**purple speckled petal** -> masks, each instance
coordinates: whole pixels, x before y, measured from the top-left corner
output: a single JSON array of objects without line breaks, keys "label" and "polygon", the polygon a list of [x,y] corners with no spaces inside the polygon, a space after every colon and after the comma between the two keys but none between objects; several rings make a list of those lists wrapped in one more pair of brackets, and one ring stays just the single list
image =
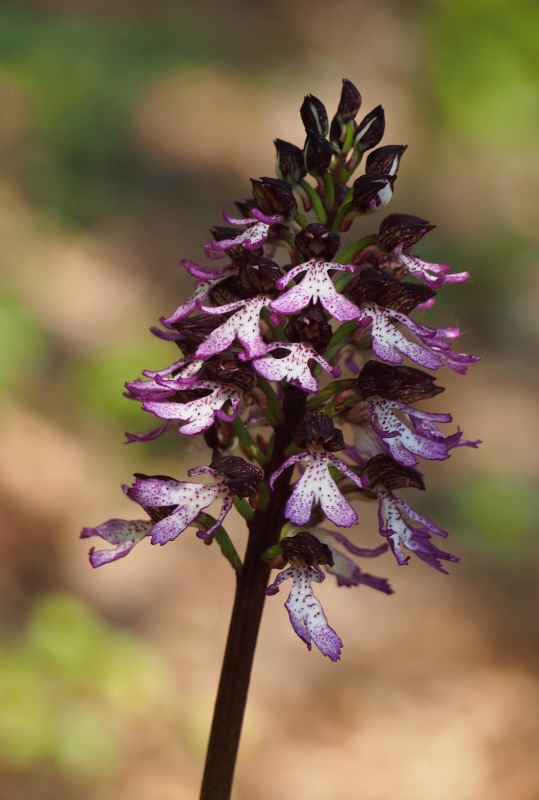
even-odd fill
[{"label": "purple speckled petal", "polygon": [[210,281],[227,276],[237,271],[234,265],[230,264],[219,267],[208,266],[199,264],[188,259],[182,259],[180,262],[192,276],[200,280],[206,281]]},{"label": "purple speckled petal", "polygon": [[100,537],[109,543],[115,545],[114,549],[102,550],[96,550],[93,546],[89,552],[90,564],[95,568],[124,557],[144,538],[148,535],[154,524],[151,520],[132,520],[112,519],[94,528],[84,527],[79,538],[86,538],[96,536]]},{"label": "purple speckled petal", "polygon": [[294,286],[271,303],[271,308],[280,313],[295,313],[302,310],[311,302],[319,301],[326,310],[334,317],[340,321],[348,321],[359,317],[361,312],[357,306],[349,300],[338,293],[327,270],[352,271],[353,267],[330,262],[322,262],[315,260],[310,260],[294,268],[276,283],[277,287],[282,287],[302,271],[306,273],[299,284]]},{"label": "purple speckled petal", "polygon": [[184,495],[184,489],[186,482],[173,479],[166,479],[151,477],[149,478],[137,478],[132,487],[124,486],[124,492],[129,498],[143,507],[156,508],[176,505],[181,502]]},{"label": "purple speckled petal", "polygon": [[401,253],[399,257],[410,273],[426,284],[434,288],[438,288],[445,284],[464,282],[470,277],[468,272],[455,273],[447,275],[450,269],[449,265],[427,262],[409,254]]},{"label": "purple speckled petal", "polygon": [[[449,450],[456,445],[461,436],[460,432],[444,437],[436,426],[436,422],[452,422],[451,414],[427,412],[412,408],[400,402],[383,399],[369,400],[370,417],[373,429],[382,439],[387,450],[396,461],[406,466],[415,466],[418,462],[416,456],[431,460],[446,460],[449,456]],[[394,415],[395,409],[403,414],[404,420]]]},{"label": "purple speckled petal", "polygon": [[308,455],[308,451],[302,451],[301,453],[293,455],[287,458],[277,469],[270,477],[269,485],[272,490],[274,488],[274,484],[278,477],[289,467],[295,464],[304,458]]},{"label": "purple speckled petal", "polygon": [[[185,435],[195,435],[208,429],[213,423],[217,415],[220,419],[231,420],[236,416],[241,398],[238,390],[210,381],[200,381],[191,383],[189,388],[200,389],[209,389],[211,394],[185,403],[160,401],[143,401],[143,409],[150,412],[163,419],[184,421],[188,423],[179,428],[179,432]],[[227,401],[231,401],[231,414],[224,412],[222,408]]]},{"label": "purple speckled petal", "polygon": [[259,319],[262,308],[269,305],[270,299],[265,296],[259,296],[233,303],[210,310],[205,306],[200,309],[207,313],[223,313],[229,310],[239,309],[232,316],[216,329],[212,331],[205,341],[200,344],[195,354],[195,358],[206,358],[222,352],[237,338],[244,347],[249,358],[259,357],[265,354],[267,347],[262,338],[260,332]]},{"label": "purple speckled petal", "polygon": [[142,402],[146,399],[164,399],[176,393],[177,389],[158,383],[156,379],[150,379],[145,381],[141,379],[137,379],[134,381],[125,383],[126,392],[123,394],[129,399],[134,399]]},{"label": "purple speckled petal", "polygon": [[215,532],[220,526],[233,505],[234,495],[233,491],[229,491],[227,496],[223,492],[223,503],[222,508],[213,526],[212,526],[206,531],[197,531],[197,537],[206,540],[211,539]]},{"label": "purple speckled petal", "polygon": [[216,522],[208,531],[202,534],[202,538],[208,538],[219,526],[232,506],[234,492],[226,486],[224,479],[214,470],[206,465],[189,469],[188,476],[208,475],[213,479],[213,483],[203,484],[154,477],[148,478],[137,478],[132,487],[124,487],[125,493],[133,500],[149,510],[165,507],[172,512],[155,524],[151,523],[152,543],[163,545],[174,539],[190,525],[191,525],[201,511],[209,506],[216,500],[221,499],[223,504]]},{"label": "purple speckled petal", "polygon": [[143,370],[142,373],[145,377],[152,378],[169,376],[176,371],[176,379],[183,377],[188,377],[190,378],[200,370],[203,365],[203,360],[197,360],[190,356],[185,356],[172,364],[162,369],[153,371],[147,370]]},{"label": "purple speckled petal", "polygon": [[271,595],[276,593],[280,584],[286,579],[291,578],[293,582],[291,591],[285,605],[288,611],[290,620],[295,632],[306,644],[310,651],[313,642],[323,654],[335,662],[339,660],[343,644],[340,638],[328,623],[320,603],[312,591],[312,582],[320,583],[326,578],[322,572],[305,566],[292,566],[277,575],[276,580],[267,588],[266,593]]},{"label": "purple speckled petal", "polygon": [[163,325],[168,328],[173,328],[174,324],[188,317],[196,308],[200,307],[200,303],[207,297],[211,289],[218,284],[235,271],[234,268],[223,271],[219,276],[209,280],[199,281],[196,285],[193,293],[186,302],[179,306],[173,314],[167,318],[161,318],[160,320]]},{"label": "purple speckled petal", "polygon": [[303,343],[276,342],[267,346],[266,353],[276,349],[286,349],[290,351],[288,356],[281,358],[266,357],[252,361],[253,368],[262,376],[268,380],[273,381],[285,380],[309,392],[318,392],[318,381],[313,377],[308,364],[310,359],[314,360],[333,377],[338,377],[341,373],[340,367],[333,367],[312,348]]},{"label": "purple speckled petal", "polygon": [[[354,586],[365,585],[387,594],[392,594],[393,590],[387,580],[362,571],[358,564],[351,559],[348,555],[336,548],[333,539],[346,542],[347,549],[351,549],[351,542],[341,534],[316,527],[311,532],[322,542],[330,547],[334,561],[334,566],[326,565],[326,571],[337,579],[337,586]],[[370,555],[377,555],[387,550],[387,545],[383,545],[375,550],[365,551]],[[360,556],[364,551],[359,548],[355,548]]]},{"label": "purple speckled petal", "polygon": [[224,219],[228,222],[235,225],[247,225],[246,229],[233,238],[220,240],[221,241],[214,240],[203,247],[207,256],[212,257],[214,252],[225,251],[233,247],[241,246],[248,250],[255,250],[262,246],[267,238],[271,225],[280,221],[281,217],[262,217],[272,221],[268,222],[248,218],[244,219],[233,218],[223,213]]},{"label": "purple speckled petal", "polygon": [[[285,517],[298,526],[307,524],[311,516],[313,503],[318,499],[318,487],[314,484],[312,479],[316,472],[312,465],[308,465],[304,473],[300,478],[295,485],[291,495],[288,500],[285,509]],[[323,471],[327,474],[326,470]]]},{"label": "purple speckled petal", "polygon": [[151,430],[135,434],[128,432],[125,433],[125,441],[127,444],[134,443],[139,443],[153,441],[175,426],[168,422],[167,424]]},{"label": "purple speckled petal", "polygon": [[347,465],[334,455],[330,453],[327,454],[328,459],[340,472],[351,480],[360,488],[364,488],[368,486],[368,479],[367,475],[359,476],[350,469]]},{"label": "purple speckled petal", "polygon": [[184,482],[182,489],[182,495],[177,508],[172,514],[159,521],[152,530],[152,544],[158,544],[163,545],[174,539],[188,527],[196,518],[200,511],[212,504],[217,498],[223,495],[223,487],[217,484],[204,485]]},{"label": "purple speckled petal", "polygon": [[469,365],[477,362],[481,360],[480,358],[472,355],[452,352],[449,348],[450,344],[443,339],[449,339],[456,338],[460,333],[459,329],[446,328],[444,329],[439,329],[435,338],[430,345],[431,352],[437,354],[443,364],[457,374],[465,374]]},{"label": "purple speckled petal", "polygon": [[[457,557],[436,547],[431,540],[431,533],[446,537],[446,533],[425,517],[417,513],[405,501],[381,487],[377,491],[379,498],[379,519],[381,535],[387,538],[398,563],[405,566],[411,557],[404,555],[403,548],[412,552],[429,565],[442,572],[447,573],[440,561],[458,562]],[[404,517],[418,523],[420,527],[413,527]]]},{"label": "purple speckled petal", "polygon": [[[306,462],[306,468],[304,473],[295,485],[292,493],[285,506],[285,516],[296,525],[305,525],[309,520],[311,515],[313,502],[320,502],[321,508],[330,520],[341,527],[349,527],[357,523],[357,514],[342,494],[328,471],[329,463],[336,463],[340,471],[342,466],[347,470],[346,466],[321,448],[312,447],[298,455]],[[356,483],[363,480],[349,471]]]},{"label": "purple speckled petal", "polygon": [[281,215],[269,215],[265,214],[256,207],[251,210],[251,216],[255,219],[268,225],[278,224],[283,219]]},{"label": "purple speckled petal", "polygon": [[246,225],[252,225],[254,220],[270,225],[279,223],[283,218],[279,215],[266,215],[257,208],[254,208],[250,210],[251,217],[245,218],[235,218],[223,211],[222,214],[223,219],[230,224],[239,226]]},{"label": "purple speckled petal", "polygon": [[372,334],[373,350],[380,359],[388,363],[397,364],[402,363],[402,358],[397,351],[406,355],[414,362],[429,369],[435,369],[442,365],[442,361],[438,355],[416,343],[410,341],[395,327],[390,317],[395,317],[415,333],[425,326],[411,325],[412,321],[405,315],[399,312],[380,307],[373,303],[362,310],[365,314],[373,320]]}]

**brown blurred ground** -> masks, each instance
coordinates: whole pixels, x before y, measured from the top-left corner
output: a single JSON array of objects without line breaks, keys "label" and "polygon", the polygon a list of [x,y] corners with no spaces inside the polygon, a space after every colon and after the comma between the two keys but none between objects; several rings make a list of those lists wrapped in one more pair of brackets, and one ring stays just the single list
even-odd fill
[{"label": "brown blurred ground", "polygon": [[[485,442],[478,451],[456,450],[449,462],[425,470],[430,490],[420,506],[451,532],[451,550],[463,558],[447,578],[416,563],[400,570],[387,556],[372,571],[389,576],[397,594],[386,598],[367,589],[338,591],[330,579],[319,589],[328,618],[346,643],[338,666],[305,649],[288,626],[282,593],[267,603],[234,795],[239,800],[289,798],[387,800],[535,800],[539,795],[539,638],[537,624],[537,339],[538,164],[530,109],[539,92],[539,66],[525,50],[533,5],[516,2],[508,21],[501,5],[382,2],[372,9],[351,2],[283,4],[160,4],[57,2],[5,4],[2,14],[5,60],[0,72],[2,171],[0,175],[2,385],[0,431],[0,800],[188,799],[196,797],[233,588],[233,576],[214,546],[208,550],[190,531],[165,549],[140,546],[130,557],[93,573],[77,535],[81,527],[133,512],[119,488],[135,470],[180,475],[205,458],[200,444],[175,439],[125,448],[121,433],[150,424],[121,395],[123,381],[171,360],[170,348],[148,335],[147,328],[181,301],[189,285],[177,266],[180,257],[197,258],[222,209],[248,193],[248,177],[273,174],[273,137],[303,143],[298,111],[303,95],[312,92],[334,108],[343,75],[359,84],[367,110],[382,102],[389,122],[384,142],[407,143],[392,210],[418,214],[439,224],[421,252],[473,272],[472,285],[449,287],[430,323],[458,324],[467,332],[462,348],[485,357],[466,377],[439,376],[446,389],[436,408],[451,411],[467,437]],[[507,82],[494,89],[487,81],[494,52],[502,59]],[[458,93],[459,62],[475,56],[479,67]],[[370,508],[364,519],[365,542],[375,543],[376,523]]]}]

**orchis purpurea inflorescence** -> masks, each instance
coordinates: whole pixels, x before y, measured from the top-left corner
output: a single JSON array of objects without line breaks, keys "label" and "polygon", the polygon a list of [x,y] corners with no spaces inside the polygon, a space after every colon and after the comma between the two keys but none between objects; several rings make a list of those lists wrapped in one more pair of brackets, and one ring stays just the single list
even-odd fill
[{"label": "orchis purpurea inflorescence", "polygon": [[[184,436],[202,435],[209,449],[207,460],[187,471],[191,480],[141,475],[124,492],[144,510],[147,519],[115,520],[82,531],[82,537],[100,537],[113,548],[90,549],[91,566],[97,567],[124,557],[144,539],[163,546],[192,526],[206,543],[216,539],[242,582],[249,570],[263,569],[265,594],[274,595],[284,580],[291,579],[292,587],[286,604],[294,630],[310,650],[312,643],[334,662],[340,658],[342,641],[329,624],[311,586],[332,574],[340,586],[366,585],[388,594],[393,591],[386,580],[363,572],[355,559],[378,556],[390,548],[402,566],[414,555],[444,573],[444,563],[458,560],[434,543],[446,533],[397,494],[403,488],[425,489],[418,459],[445,460],[456,446],[477,446],[451,427],[451,414],[427,411],[416,405],[444,391],[426,371],[445,366],[461,375],[478,358],[452,350],[458,328],[431,328],[411,315],[432,307],[438,289],[468,279],[468,272],[451,272],[447,265],[426,262],[408,251],[435,226],[416,215],[382,213],[395,193],[398,167],[407,146],[379,145],[384,132],[384,113],[380,105],[357,122],[362,97],[350,81],[344,79],[340,103],[331,122],[321,101],[310,94],[300,107],[307,138],[302,148],[277,138],[277,176],[252,180],[252,198],[236,203],[238,216],[222,213],[227,226],[216,226],[203,252],[209,265],[186,260],[180,263],[197,281],[192,295],[162,320],[155,334],[179,347],[181,356],[165,369],[143,372],[143,377],[126,384],[127,395],[162,422],[150,431],[128,435],[128,441],[150,441],[171,429]],[[379,532],[384,541],[375,550],[361,547],[361,519],[354,501],[378,502]],[[245,519],[251,535],[243,563],[223,526],[233,505]],[[341,236],[355,220],[368,226],[359,240],[341,250]],[[282,569],[268,587],[268,575],[273,567]],[[366,152],[365,172],[353,178]],[[371,227],[371,214],[381,211],[380,220]],[[206,511],[216,503],[216,518]],[[327,521],[348,534],[324,526]]]}]

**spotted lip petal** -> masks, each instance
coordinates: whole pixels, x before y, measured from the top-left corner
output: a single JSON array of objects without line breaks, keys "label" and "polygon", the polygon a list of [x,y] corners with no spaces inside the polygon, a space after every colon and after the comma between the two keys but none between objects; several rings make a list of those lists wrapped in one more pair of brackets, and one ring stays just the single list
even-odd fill
[{"label": "spotted lip petal", "polygon": [[[369,401],[369,407],[372,427],[381,438],[392,457],[398,462],[406,466],[413,466],[418,463],[417,456],[430,460],[446,460],[449,456],[449,450],[457,445],[461,437],[461,432],[444,437],[435,425],[436,422],[448,423],[452,421],[451,415],[446,413],[434,413],[415,409],[400,402],[378,398]],[[395,410],[401,413],[408,424],[393,414]],[[421,425],[424,420],[426,426]]]},{"label": "spotted lip petal", "polygon": [[[229,421],[236,417],[241,399],[241,394],[236,388],[224,386],[212,381],[202,381],[195,381],[189,385],[189,389],[209,389],[211,394],[185,403],[161,401],[143,401],[143,409],[150,412],[163,419],[172,420],[178,420],[186,422],[178,431],[184,435],[195,435],[203,432],[209,428],[217,418]],[[221,409],[230,400],[231,408],[230,414]],[[176,386],[176,390],[180,388],[186,388],[183,386]]]},{"label": "spotted lip petal", "polygon": [[314,259],[294,267],[276,282],[276,287],[280,289],[302,272],[306,272],[299,284],[294,286],[282,295],[271,302],[270,306],[276,312],[289,314],[296,313],[302,310],[311,302],[318,302],[335,318],[340,321],[347,321],[358,318],[361,312],[357,306],[349,300],[338,293],[329,275],[327,270],[348,271],[353,271],[354,267],[333,262],[318,261]]},{"label": "spotted lip petal", "polygon": [[293,582],[289,597],[285,603],[293,629],[311,651],[313,641],[321,653],[335,662],[339,660],[343,644],[340,638],[328,623],[322,607],[312,590],[312,582],[321,583],[326,578],[320,570],[305,566],[291,566],[278,574],[275,580],[266,590],[266,594],[273,595],[279,591],[280,584],[285,580],[290,578]]},{"label": "spotted lip petal", "polygon": [[197,532],[198,538],[209,538],[221,524],[233,504],[234,492],[227,487],[224,479],[214,470],[205,465],[188,471],[190,477],[207,474],[213,479],[213,483],[205,484],[157,478],[137,478],[132,487],[125,487],[125,492],[130,498],[144,507],[153,509],[177,507],[171,513],[152,526],[152,544],[163,545],[174,539],[190,525],[191,525],[201,511],[220,498],[223,503],[221,511],[214,525],[205,532]]},{"label": "spotted lip petal", "polygon": [[161,318],[161,323],[168,328],[174,329],[174,324],[181,321],[187,317],[198,307],[197,304],[206,298],[212,288],[220,283],[236,271],[235,267],[233,267],[223,270],[211,279],[201,280],[197,282],[193,293],[186,302],[179,306],[174,313],[167,318]]},{"label": "spotted lip petal", "polygon": [[323,511],[330,520],[341,527],[350,527],[358,522],[356,512],[342,494],[329,472],[330,463],[353,481],[361,489],[367,485],[366,477],[359,477],[346,465],[332,454],[317,446],[313,446],[287,459],[273,474],[270,479],[270,485],[273,489],[274,482],[286,468],[300,461],[306,462],[306,469],[294,488],[285,508],[285,517],[297,525],[304,525],[308,523],[311,516],[313,503],[319,502]]},{"label": "spotted lip petal", "polygon": [[270,298],[266,296],[258,296],[245,300],[241,300],[215,308],[199,305],[200,309],[208,314],[221,314],[236,311],[232,316],[208,335],[205,341],[200,344],[195,354],[195,358],[202,359],[223,352],[237,338],[245,349],[249,359],[265,355],[267,346],[260,335],[259,320],[261,309],[270,305]]},{"label": "spotted lip petal", "polygon": [[[457,562],[457,557],[436,547],[431,540],[431,533],[444,537],[448,534],[427,518],[414,511],[409,504],[383,487],[378,487],[377,492],[379,499],[379,522],[381,535],[387,538],[398,563],[405,566],[411,557],[404,554],[403,549],[411,551],[427,564],[444,573],[448,573],[442,566],[442,560]],[[414,527],[406,518],[414,522],[419,523],[418,527]]]},{"label": "spotted lip petal", "polygon": [[252,217],[244,218],[235,218],[223,213],[223,217],[229,224],[241,226],[247,226],[245,230],[241,232],[234,238],[218,240],[214,240],[204,246],[206,255],[213,258],[222,256],[226,250],[235,247],[240,246],[248,250],[256,250],[264,244],[267,238],[271,225],[279,223],[282,219],[280,215],[271,216],[265,215],[256,208],[251,210]]},{"label": "spotted lip petal", "polygon": [[95,536],[99,536],[107,542],[114,545],[114,549],[98,550],[94,547],[90,548],[89,555],[91,566],[96,568],[124,557],[144,538],[148,535],[154,524],[151,520],[132,520],[112,519],[94,528],[84,527],[81,532],[80,538],[87,538]]},{"label": "spotted lip petal", "polygon": [[277,342],[267,345],[266,354],[276,349],[289,349],[289,354],[283,358],[266,357],[259,359],[255,359],[252,363],[253,368],[263,377],[271,381],[285,380],[308,392],[318,392],[318,381],[313,377],[308,364],[309,360],[314,360],[327,372],[333,377],[338,377],[341,373],[340,367],[333,367],[311,347],[303,343]]},{"label": "spotted lip petal", "polygon": [[[419,365],[429,369],[437,369],[443,362],[439,355],[429,345],[436,335],[436,330],[420,325],[401,312],[384,308],[373,303],[362,308],[359,324],[364,328],[372,322],[372,346],[375,353],[381,360],[391,364],[401,364],[403,360],[400,352]],[[400,322],[409,330],[421,340],[421,345],[409,340],[396,328],[393,320]]]},{"label": "spotted lip petal", "polygon": [[335,541],[341,544],[348,552],[360,557],[375,557],[386,552],[388,548],[388,544],[383,544],[377,548],[373,549],[358,548],[346,537],[341,533],[316,527],[313,532],[319,540],[330,547],[334,563],[325,567],[327,572],[335,576],[338,586],[354,586],[365,585],[387,594],[392,594],[393,590],[387,580],[363,571],[356,562],[352,560],[348,554],[335,547]]},{"label": "spotted lip petal", "polygon": [[398,256],[407,269],[409,273],[420,280],[425,284],[433,288],[438,288],[446,284],[451,284],[464,282],[470,278],[469,272],[465,271],[459,273],[447,274],[451,268],[449,265],[427,262],[409,254],[399,252]]}]

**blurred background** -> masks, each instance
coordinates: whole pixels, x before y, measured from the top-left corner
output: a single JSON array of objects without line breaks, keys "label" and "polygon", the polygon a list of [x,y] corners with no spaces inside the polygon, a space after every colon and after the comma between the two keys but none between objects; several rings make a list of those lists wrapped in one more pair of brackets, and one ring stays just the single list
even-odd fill
[{"label": "blurred background", "polygon": [[[469,284],[446,287],[426,324],[459,325],[465,332],[460,349],[485,358],[465,376],[439,375],[446,392],[429,407],[451,412],[467,438],[485,441],[478,451],[459,449],[448,462],[425,468],[429,491],[412,502],[451,533],[449,550],[462,558],[446,577],[415,561],[402,570],[386,555],[371,570],[389,576],[397,593],[389,598],[366,588],[337,590],[331,578],[319,590],[328,618],[345,642],[342,661],[334,666],[315,651],[309,654],[288,625],[283,593],[267,602],[235,786],[235,800],[320,799],[405,800],[536,800],[539,794],[538,472],[539,204],[539,13],[535,0],[380,0],[375,4],[349,0],[284,2],[136,0],[25,0],[0,3],[0,210],[2,286],[0,290],[0,800],[189,800],[196,797],[234,587],[232,571],[214,546],[208,549],[189,531],[165,550],[141,545],[125,560],[92,572],[78,531],[112,517],[137,516],[119,488],[136,471],[184,476],[187,468],[205,462],[202,445],[171,435],[151,444],[124,446],[123,431],[141,431],[153,422],[122,396],[122,383],[173,361],[173,347],[150,336],[148,327],[180,305],[190,286],[177,262],[184,256],[196,260],[222,210],[250,194],[249,178],[274,174],[274,137],[304,144],[298,106],[312,92],[334,113],[344,76],[361,88],[365,113],[381,102],[388,122],[383,144],[408,144],[391,208],[439,224],[417,249],[424,257],[473,273]],[[375,514],[368,507],[361,527],[365,547],[377,542]],[[378,220],[366,219],[357,233],[376,231]],[[245,539],[239,526],[234,539],[241,550]]]}]

